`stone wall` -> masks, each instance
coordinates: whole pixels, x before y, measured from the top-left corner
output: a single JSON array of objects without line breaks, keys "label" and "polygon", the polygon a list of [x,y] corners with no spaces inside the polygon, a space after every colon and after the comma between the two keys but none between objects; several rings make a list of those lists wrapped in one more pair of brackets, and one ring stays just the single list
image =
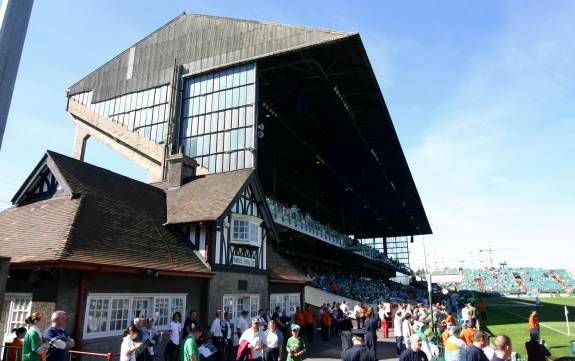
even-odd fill
[{"label": "stone wall", "polygon": [[[223,298],[224,294],[260,294],[260,308],[264,309],[268,307],[269,303],[268,280],[267,274],[259,273],[245,273],[218,271],[215,276],[210,279],[208,297],[208,311],[209,319],[212,320],[215,316],[215,311],[222,308]],[[241,280],[247,281],[247,289],[242,291],[239,290],[237,282]]]}]

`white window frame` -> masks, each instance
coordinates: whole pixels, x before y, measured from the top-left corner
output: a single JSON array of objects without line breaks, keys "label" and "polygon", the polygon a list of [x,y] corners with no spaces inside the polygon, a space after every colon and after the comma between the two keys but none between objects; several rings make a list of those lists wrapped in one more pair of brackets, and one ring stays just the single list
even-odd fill
[{"label": "white window frame", "polygon": [[[301,293],[271,293],[269,302],[270,306],[270,310],[275,313],[275,307],[280,305],[280,309],[285,310],[287,316],[292,316],[295,312],[296,307],[301,307]],[[290,298],[294,297],[297,298],[297,302],[292,310],[290,304]],[[288,300],[286,305],[285,299],[289,299]]]},{"label": "white window frame", "polygon": [[[157,326],[158,330],[167,330],[173,313],[177,311],[180,312],[183,318],[186,309],[187,293],[172,293],[168,294],[156,293],[152,294],[134,293],[88,293],[86,300],[84,314],[83,335],[83,339],[93,339],[97,338],[122,335],[125,329],[110,331],[112,304],[112,299],[128,299],[128,326],[132,324],[133,320],[131,318],[133,314],[133,302],[135,298],[147,298],[152,299],[148,309],[153,313],[149,317],[155,317],[155,302],[157,298],[168,298],[168,325],[161,325]],[[106,331],[88,333],[88,321],[90,301],[97,299],[108,299]],[[182,306],[173,307],[173,299],[182,299]]]},{"label": "white window frame", "polygon": [[[241,298],[249,298],[249,305],[244,305],[243,309],[249,311],[249,319],[256,317],[258,311],[261,307],[260,299],[262,295],[258,294],[224,294],[222,300],[222,310],[230,311],[229,305],[226,304],[226,301],[232,300],[232,306],[231,310],[232,314],[232,319],[235,319],[241,316],[241,310],[237,309],[238,304],[237,300]],[[257,299],[256,305],[252,310],[252,306]]]},{"label": "white window frame", "polygon": [[[261,247],[262,234],[261,225],[263,223],[263,219],[253,216],[233,213],[231,219],[230,242],[233,244],[237,244],[250,246],[257,247]],[[248,222],[248,239],[244,239],[234,238],[234,224],[236,220],[239,221],[244,221]],[[252,239],[252,226],[255,226],[257,230],[257,234],[255,234],[255,239]]]},{"label": "white window frame", "polygon": [[[6,293],[4,297],[4,301],[9,301],[9,305],[5,304],[4,307],[10,306],[9,307],[3,335],[4,340],[8,334],[9,335],[14,327],[12,326],[13,320],[14,304],[14,300],[19,299],[24,299],[29,300],[28,306],[27,310],[21,310],[27,312],[24,319],[31,314],[31,310],[33,299],[33,293]],[[23,327],[23,321],[21,325]]]}]

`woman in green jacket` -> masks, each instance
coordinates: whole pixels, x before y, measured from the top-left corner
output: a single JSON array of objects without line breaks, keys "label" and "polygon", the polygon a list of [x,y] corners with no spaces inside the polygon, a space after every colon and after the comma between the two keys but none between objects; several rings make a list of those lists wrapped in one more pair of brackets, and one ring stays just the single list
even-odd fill
[{"label": "woman in green jacket", "polygon": [[24,338],[23,342],[22,357],[22,361],[45,361],[45,352],[46,348],[43,342],[42,338],[42,334],[37,325],[40,321],[42,317],[41,313],[35,312],[26,318],[25,322],[28,326],[28,330]]}]

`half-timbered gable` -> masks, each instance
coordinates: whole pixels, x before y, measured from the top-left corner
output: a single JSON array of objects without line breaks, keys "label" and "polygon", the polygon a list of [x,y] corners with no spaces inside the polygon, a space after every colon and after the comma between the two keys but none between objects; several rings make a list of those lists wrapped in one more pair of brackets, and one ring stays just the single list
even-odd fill
[{"label": "half-timbered gable", "polygon": [[197,250],[214,269],[264,272],[266,268],[266,243],[270,240],[277,240],[274,225],[264,196],[254,171],[249,169],[216,174],[210,174],[196,177],[187,183],[173,189],[166,189],[168,205],[167,224],[181,227],[188,236],[189,245]]},{"label": "half-timbered gable", "polygon": [[215,228],[215,239],[213,257],[212,261],[214,266],[218,267],[235,268],[239,267],[262,271],[266,270],[266,264],[267,252],[266,248],[267,240],[273,239],[273,225],[269,220],[265,200],[254,175],[246,184],[230,205],[228,209],[218,222]]},{"label": "half-timbered gable", "polygon": [[37,165],[33,171],[25,181],[12,199],[12,203],[17,204],[25,204],[51,198],[55,196],[65,194],[70,195],[69,186],[68,188],[65,181],[61,176],[51,157],[49,156],[50,152],[48,152]]}]

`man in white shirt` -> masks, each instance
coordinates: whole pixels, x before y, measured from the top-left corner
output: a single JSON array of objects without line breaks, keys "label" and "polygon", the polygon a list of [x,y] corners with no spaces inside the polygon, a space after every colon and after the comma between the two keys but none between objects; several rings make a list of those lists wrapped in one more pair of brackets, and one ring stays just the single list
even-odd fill
[{"label": "man in white shirt", "polygon": [[469,310],[467,305],[466,305],[462,308],[461,313],[461,320],[463,324],[467,324],[469,320]]},{"label": "man in white shirt", "polygon": [[250,324],[248,318],[248,311],[244,310],[238,318],[235,325],[237,333],[238,343],[239,345],[239,339],[244,332],[250,327]]},{"label": "man in white shirt", "polygon": [[266,346],[264,342],[265,338],[264,333],[260,331],[260,324],[258,318],[252,320],[251,327],[246,330],[241,336],[239,341],[240,345],[243,341],[247,342],[252,353],[252,361],[262,361],[263,357],[263,351],[265,350]]},{"label": "man in white shirt", "polygon": [[360,306],[358,302],[354,307],[353,312],[355,320],[355,328],[359,329],[360,325]]},{"label": "man in white shirt", "polygon": [[223,338],[222,329],[222,325],[224,322],[222,318],[223,314],[223,310],[216,310],[216,317],[213,321],[210,328],[210,332],[212,337],[212,342],[215,348],[217,349],[218,353],[219,360],[223,360],[222,356],[225,352]]},{"label": "man in white shirt", "polygon": [[349,315],[349,306],[348,306],[346,301],[344,300],[343,300],[340,306],[341,311],[345,314],[343,315]]},{"label": "man in white shirt", "polygon": [[410,313],[406,313],[402,322],[402,334],[406,349],[410,349],[411,345],[411,341],[410,337],[414,334],[411,321],[411,315]]},{"label": "man in white shirt", "polygon": [[400,304],[393,320],[394,324],[394,334],[396,341],[396,352],[398,356],[402,354],[403,348],[403,334],[402,330],[403,312],[403,311]]}]

